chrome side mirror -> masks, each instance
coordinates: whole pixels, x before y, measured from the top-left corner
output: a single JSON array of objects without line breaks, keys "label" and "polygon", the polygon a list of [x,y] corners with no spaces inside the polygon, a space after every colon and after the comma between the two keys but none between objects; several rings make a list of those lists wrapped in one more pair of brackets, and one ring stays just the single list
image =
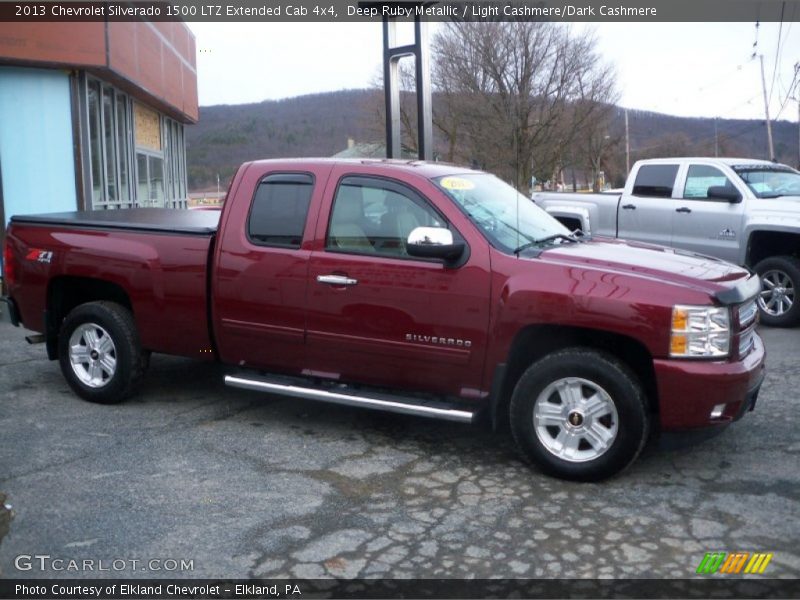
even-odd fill
[{"label": "chrome side mirror", "polygon": [[430,227],[417,227],[411,231],[406,243],[406,248],[408,255],[423,258],[435,258],[449,260],[454,260],[461,256],[464,250],[464,244],[460,242],[454,242],[452,232],[446,228]]}]

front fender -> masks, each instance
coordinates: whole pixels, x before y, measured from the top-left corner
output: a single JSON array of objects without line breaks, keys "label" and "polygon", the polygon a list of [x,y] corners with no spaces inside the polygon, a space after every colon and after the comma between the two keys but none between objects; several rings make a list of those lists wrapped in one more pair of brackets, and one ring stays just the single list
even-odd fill
[{"label": "front fender", "polygon": [[[794,243],[794,252],[800,251],[800,218],[796,218],[778,215],[772,216],[760,215],[758,219],[748,220],[745,225],[745,238],[747,241],[740,249],[739,264],[755,266],[751,264],[751,258],[753,251],[754,239],[760,234],[767,232],[774,235],[781,234],[784,236],[789,236],[790,241]],[[775,254],[792,254],[792,248],[785,252],[778,252]]]}]

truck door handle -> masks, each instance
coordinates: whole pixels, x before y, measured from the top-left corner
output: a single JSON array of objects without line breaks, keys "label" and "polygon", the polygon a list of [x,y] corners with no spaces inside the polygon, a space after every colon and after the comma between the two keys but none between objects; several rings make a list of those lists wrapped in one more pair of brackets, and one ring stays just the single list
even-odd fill
[{"label": "truck door handle", "polygon": [[676,212],[681,213],[690,213],[692,212],[690,208],[686,207],[681,207],[676,209]]},{"label": "truck door handle", "polygon": [[328,274],[330,275],[320,275],[316,277],[317,282],[337,286],[352,286],[357,285],[358,281],[343,275]]},{"label": "truck door handle", "polygon": [[636,205],[630,204],[626,204],[621,207],[625,210],[636,210]]}]

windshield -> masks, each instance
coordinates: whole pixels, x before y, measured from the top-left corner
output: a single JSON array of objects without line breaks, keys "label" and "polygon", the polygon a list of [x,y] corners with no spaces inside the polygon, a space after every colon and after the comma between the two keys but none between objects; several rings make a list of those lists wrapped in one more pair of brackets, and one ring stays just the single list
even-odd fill
[{"label": "windshield", "polygon": [[468,173],[437,178],[433,181],[442,190],[460,207],[496,248],[508,253],[512,253],[519,248],[539,242],[559,243],[563,240],[557,236],[569,236],[569,230],[523,195],[493,175],[482,173]]},{"label": "windshield", "polygon": [[800,197],[800,173],[787,167],[749,167],[741,166],[733,169],[758,198],[774,198],[791,195]]}]

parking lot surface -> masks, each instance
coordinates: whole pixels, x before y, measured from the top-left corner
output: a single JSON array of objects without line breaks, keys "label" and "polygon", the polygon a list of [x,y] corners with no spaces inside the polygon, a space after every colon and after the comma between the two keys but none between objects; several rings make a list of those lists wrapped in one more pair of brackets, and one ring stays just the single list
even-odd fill
[{"label": "parking lot surface", "polygon": [[[545,477],[520,461],[509,437],[480,428],[244,392],[223,387],[224,368],[154,355],[143,390],[134,399],[117,406],[92,405],[75,397],[62,378],[57,363],[46,361],[43,346],[28,346],[22,330],[0,324],[0,488],[15,511],[9,534],[0,542],[0,577],[339,577],[436,578],[440,577],[675,578],[692,577],[706,551],[774,552],[766,576],[796,579],[800,574],[800,446],[797,411],[800,385],[800,330],[761,329],[768,351],[768,374],[755,411],[717,437],[696,446],[667,451],[651,445],[631,468],[612,480],[596,484],[569,483]],[[38,554],[64,560],[125,561],[122,569],[107,573],[33,568],[19,571],[16,556]],[[191,561],[191,570],[170,569],[171,561]]]}]

